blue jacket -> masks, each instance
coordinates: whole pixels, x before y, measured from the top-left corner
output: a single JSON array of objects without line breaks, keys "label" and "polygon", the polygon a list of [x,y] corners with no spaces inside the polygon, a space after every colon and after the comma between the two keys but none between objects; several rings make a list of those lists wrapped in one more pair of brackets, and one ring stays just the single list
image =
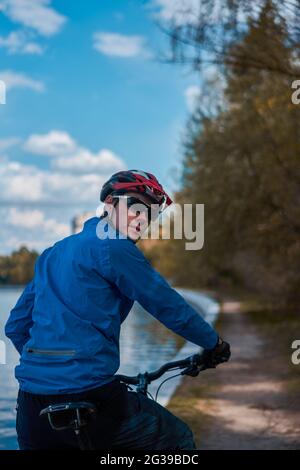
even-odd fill
[{"label": "blue jacket", "polygon": [[97,387],[112,380],[120,365],[119,350],[119,337],[121,324],[127,316],[134,301],[138,301],[146,310],[171,330],[197,345],[207,348],[213,348],[217,340],[217,333],[211,327],[166,281],[151,265],[133,241],[124,237],[112,239],[110,235],[111,227],[106,223],[107,238],[100,236],[97,231],[104,219],[93,217],[84,224],[84,228],[80,233],[66,237],[45,250],[36,261],[34,278],[26,287],[10,315],[5,327],[5,333],[11,340],[20,354],[20,363],[15,370],[15,374],[22,390],[39,394],[59,394],[83,391]]}]

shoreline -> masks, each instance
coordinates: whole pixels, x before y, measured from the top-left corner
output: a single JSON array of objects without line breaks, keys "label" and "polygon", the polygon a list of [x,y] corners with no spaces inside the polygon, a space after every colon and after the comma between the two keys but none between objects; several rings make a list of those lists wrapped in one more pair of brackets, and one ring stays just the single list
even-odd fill
[{"label": "shoreline", "polygon": [[[207,322],[213,325],[217,319],[220,311],[220,305],[213,297],[201,291],[175,287],[175,288],[185,299],[188,303],[204,317]],[[184,378],[185,377],[180,375],[168,381],[164,384],[158,396],[157,402],[163,406],[167,406]],[[202,348],[186,340],[185,343],[172,360],[175,361],[183,359],[187,357],[201,352]],[[157,384],[149,387],[149,391],[153,394],[157,388]],[[165,374],[165,378],[174,374],[174,371],[170,371]]]},{"label": "shoreline", "polygon": [[216,296],[221,305],[221,313],[217,321],[217,328],[221,335],[231,343],[232,356],[228,363],[220,365],[215,369],[206,370],[196,378],[184,377],[168,404],[168,410],[188,424],[192,428],[198,450],[240,450],[281,449],[300,449],[300,365],[292,365],[290,344],[300,330],[300,317],[296,310],[291,314],[285,310],[279,316],[276,309],[272,312],[264,309],[257,301],[255,310],[248,307],[254,305],[253,299],[247,303],[247,292],[241,297],[218,292]]},{"label": "shoreline", "polygon": [[3,289],[23,289],[25,288],[27,284],[0,284],[0,290]]}]

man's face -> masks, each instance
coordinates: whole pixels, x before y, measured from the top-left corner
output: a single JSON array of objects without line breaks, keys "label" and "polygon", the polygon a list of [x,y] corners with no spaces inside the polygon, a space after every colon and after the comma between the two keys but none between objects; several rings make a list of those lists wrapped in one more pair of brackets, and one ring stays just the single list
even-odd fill
[{"label": "man's face", "polygon": [[[124,197],[119,197],[118,202],[113,210],[109,207],[112,211],[111,220],[113,224],[119,231],[135,241],[139,239],[146,230],[149,224],[148,214],[151,215],[149,210],[145,209],[144,203],[149,207],[154,203],[146,196],[132,192],[128,192]],[[128,203],[131,197],[137,200],[137,203],[130,207]],[[109,204],[117,200],[108,195],[108,197],[105,202]]]}]

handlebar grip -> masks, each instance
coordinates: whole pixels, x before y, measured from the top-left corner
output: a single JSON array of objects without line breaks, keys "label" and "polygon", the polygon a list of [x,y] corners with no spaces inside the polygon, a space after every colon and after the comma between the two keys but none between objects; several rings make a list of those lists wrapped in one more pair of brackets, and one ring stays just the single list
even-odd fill
[{"label": "handlebar grip", "polygon": [[[165,372],[170,371],[177,368],[183,369],[187,367],[195,367],[204,365],[203,357],[199,354],[195,354],[185,359],[171,362],[167,363],[162,366],[157,370],[153,372],[142,374],[142,375],[147,377],[148,384],[149,383],[161,377]],[[121,381],[131,385],[138,385],[140,382],[140,376],[129,376],[118,374],[114,376]]]},{"label": "handlebar grip", "polygon": [[138,385],[139,381],[140,380],[136,377],[132,377],[124,375],[118,374],[117,373],[114,377],[125,383],[133,385]]}]

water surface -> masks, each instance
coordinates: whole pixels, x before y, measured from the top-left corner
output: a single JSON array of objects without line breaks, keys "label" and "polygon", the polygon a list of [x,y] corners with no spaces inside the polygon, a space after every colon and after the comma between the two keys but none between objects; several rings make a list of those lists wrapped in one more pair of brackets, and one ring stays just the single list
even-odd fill
[{"label": "water surface", "polygon": [[[120,343],[121,359],[121,366],[117,373],[122,373],[132,375],[149,370],[155,369],[165,362],[173,359],[177,352],[183,344],[183,340],[166,328],[136,303],[122,326]],[[18,353],[10,343],[9,340],[5,340],[3,329],[11,309],[15,304],[22,292],[22,288],[11,287],[13,288],[0,288],[0,339],[6,341],[6,365],[0,365],[0,449],[17,449],[17,445],[15,429],[15,407],[18,385],[14,377],[14,367],[18,363],[19,357]]]}]

